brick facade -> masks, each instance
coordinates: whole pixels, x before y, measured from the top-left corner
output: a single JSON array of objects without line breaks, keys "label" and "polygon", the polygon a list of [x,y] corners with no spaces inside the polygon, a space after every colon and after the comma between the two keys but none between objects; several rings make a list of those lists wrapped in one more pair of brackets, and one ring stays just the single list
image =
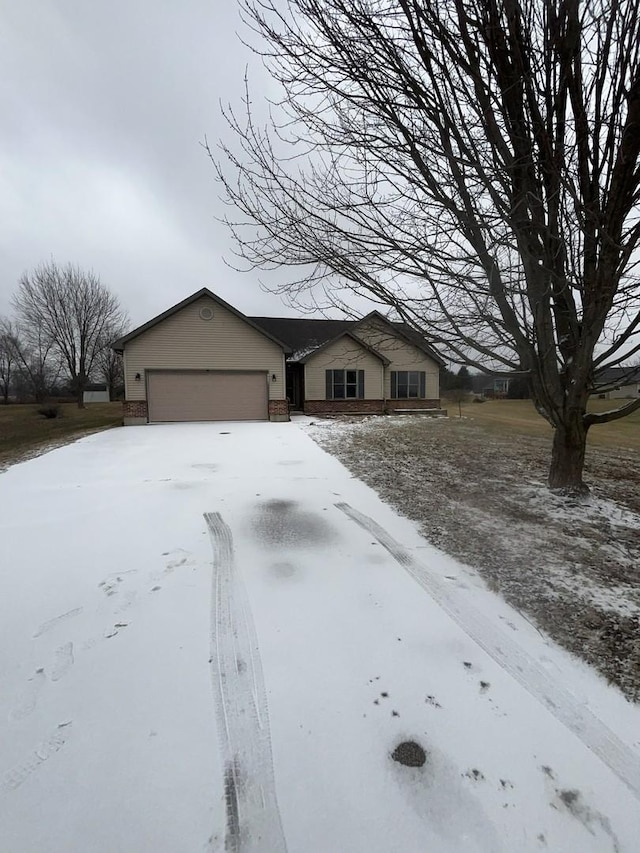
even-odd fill
[{"label": "brick facade", "polygon": [[304,405],[304,413],[309,414],[381,414],[392,411],[409,410],[419,410],[440,409],[440,399],[414,399],[366,400],[362,399],[320,400],[305,400]]},{"label": "brick facade", "polygon": [[139,401],[124,401],[123,406],[123,411],[124,417],[142,417],[147,418],[148,414],[147,400],[141,400]]},{"label": "brick facade", "polygon": [[290,420],[289,413],[289,402],[285,399],[281,399],[279,400],[269,400],[268,407],[269,420],[281,422]]},{"label": "brick facade", "polygon": [[384,411],[384,400],[350,399],[342,399],[340,400],[305,400],[304,405],[304,413],[309,414],[382,414]]},{"label": "brick facade", "polygon": [[436,409],[440,408],[440,399],[417,399],[388,399],[386,402],[386,411]]},{"label": "brick facade", "polygon": [[125,426],[145,424],[148,420],[148,408],[146,400],[132,401],[123,401],[123,421]]}]

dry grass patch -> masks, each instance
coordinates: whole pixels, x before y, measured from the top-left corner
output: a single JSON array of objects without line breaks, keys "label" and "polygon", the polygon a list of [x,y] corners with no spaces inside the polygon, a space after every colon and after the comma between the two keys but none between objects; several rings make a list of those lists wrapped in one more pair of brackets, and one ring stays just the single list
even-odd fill
[{"label": "dry grass patch", "polygon": [[[531,400],[490,400],[482,403],[467,402],[462,405],[462,418],[472,418],[477,424],[489,429],[495,428],[502,433],[508,431],[516,434],[540,436],[546,436],[551,440],[552,431],[550,426],[536,411]],[[640,450],[640,409],[628,417],[601,425],[593,426],[588,432],[588,445],[615,448],[619,447]],[[594,399],[589,402],[589,411],[602,412],[617,408],[626,404],[629,400],[606,400]],[[458,403],[447,404],[445,399],[442,407],[447,408],[451,417],[458,417]]]},{"label": "dry grass patch", "polygon": [[88,404],[85,409],[79,409],[75,403],[59,404],[60,416],[55,418],[45,418],[38,413],[39,409],[46,408],[53,404],[42,405],[20,404],[0,406],[0,471],[13,464],[74,440],[86,434],[120,425],[122,421],[122,402]]},{"label": "dry grass patch", "polygon": [[313,437],[403,514],[420,523],[425,537],[444,551],[476,568],[494,589],[567,648],[589,662],[633,699],[640,700],[640,449],[637,443],[625,448],[629,433],[603,429],[602,442],[589,447],[585,477],[594,490],[586,504],[555,497],[545,487],[552,434],[527,401],[497,401],[467,406],[462,412],[474,418],[432,419],[400,417],[337,421],[310,428]]}]

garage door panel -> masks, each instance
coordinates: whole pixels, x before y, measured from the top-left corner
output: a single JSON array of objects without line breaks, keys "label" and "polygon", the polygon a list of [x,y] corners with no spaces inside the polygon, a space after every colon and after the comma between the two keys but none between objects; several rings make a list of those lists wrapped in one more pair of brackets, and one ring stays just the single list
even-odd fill
[{"label": "garage door panel", "polygon": [[207,421],[225,420],[265,420],[267,416],[267,394],[266,373],[199,371],[149,371],[147,375],[147,386],[149,417],[150,422]]}]

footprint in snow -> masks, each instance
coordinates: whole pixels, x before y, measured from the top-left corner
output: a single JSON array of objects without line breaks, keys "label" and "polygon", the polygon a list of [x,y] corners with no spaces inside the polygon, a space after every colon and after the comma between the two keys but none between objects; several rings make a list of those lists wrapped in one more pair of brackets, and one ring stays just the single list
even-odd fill
[{"label": "footprint in snow", "polygon": [[121,629],[128,626],[128,623],[116,623],[112,629],[108,629],[104,634],[105,639],[111,638],[117,635]]},{"label": "footprint in snow", "polygon": [[33,639],[36,639],[56,627],[60,623],[72,618],[82,612],[83,608],[82,607],[78,607],[50,619],[41,624],[37,630],[33,635]]},{"label": "footprint in snow", "polygon": [[64,746],[70,735],[71,721],[67,721],[58,725],[56,729],[48,739],[38,744],[24,760],[6,773],[0,782],[0,793],[4,793],[18,788],[31,775],[36,771],[41,764],[48,760]]},{"label": "footprint in snow", "polygon": [[74,662],[73,646],[73,642],[67,642],[56,650],[54,654],[54,660],[51,671],[51,681],[57,681],[64,677]]},{"label": "footprint in snow", "polygon": [[121,613],[129,609],[134,603],[137,597],[137,593],[135,590],[131,590],[124,593],[122,598],[122,602],[115,612]]},{"label": "footprint in snow", "polygon": [[34,710],[36,706],[38,697],[46,681],[46,676],[44,668],[39,668],[35,672],[28,680],[25,688],[16,706],[10,713],[10,719],[19,720],[29,716]]}]

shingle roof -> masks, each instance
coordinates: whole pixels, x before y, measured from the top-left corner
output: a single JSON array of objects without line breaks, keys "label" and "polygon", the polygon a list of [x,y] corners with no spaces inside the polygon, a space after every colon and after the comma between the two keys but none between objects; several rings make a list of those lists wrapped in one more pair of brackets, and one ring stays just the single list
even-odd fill
[{"label": "shingle roof", "polygon": [[289,361],[299,361],[321,346],[347,332],[357,333],[357,326],[362,322],[374,316],[393,327],[398,335],[427,354],[442,367],[446,363],[427,342],[422,334],[406,324],[390,321],[376,311],[359,320],[298,318],[248,317],[218,297],[207,288],[203,288],[111,344],[116,351],[122,352],[126,343],[168,318],[203,296],[207,296],[264,334],[284,349]]},{"label": "shingle roof", "polygon": [[353,327],[355,321],[343,320],[296,318],[251,317],[252,322],[262,328],[269,334],[287,344],[292,353],[290,360],[297,361],[309,354],[314,350]]},{"label": "shingle roof", "polygon": [[[263,328],[270,335],[287,344],[291,350],[290,361],[299,361],[307,356],[315,349],[349,330],[357,334],[357,326],[363,320],[347,320],[294,318],[250,317],[251,322]],[[390,321],[376,312],[372,312],[388,323],[407,341],[425,352],[441,366],[445,364],[441,356],[430,346],[422,335],[416,330],[404,323]]]},{"label": "shingle roof", "polygon": [[640,381],[640,366],[622,366],[618,367],[607,367],[596,373],[594,384],[596,388],[601,388],[605,386],[622,386]]}]

